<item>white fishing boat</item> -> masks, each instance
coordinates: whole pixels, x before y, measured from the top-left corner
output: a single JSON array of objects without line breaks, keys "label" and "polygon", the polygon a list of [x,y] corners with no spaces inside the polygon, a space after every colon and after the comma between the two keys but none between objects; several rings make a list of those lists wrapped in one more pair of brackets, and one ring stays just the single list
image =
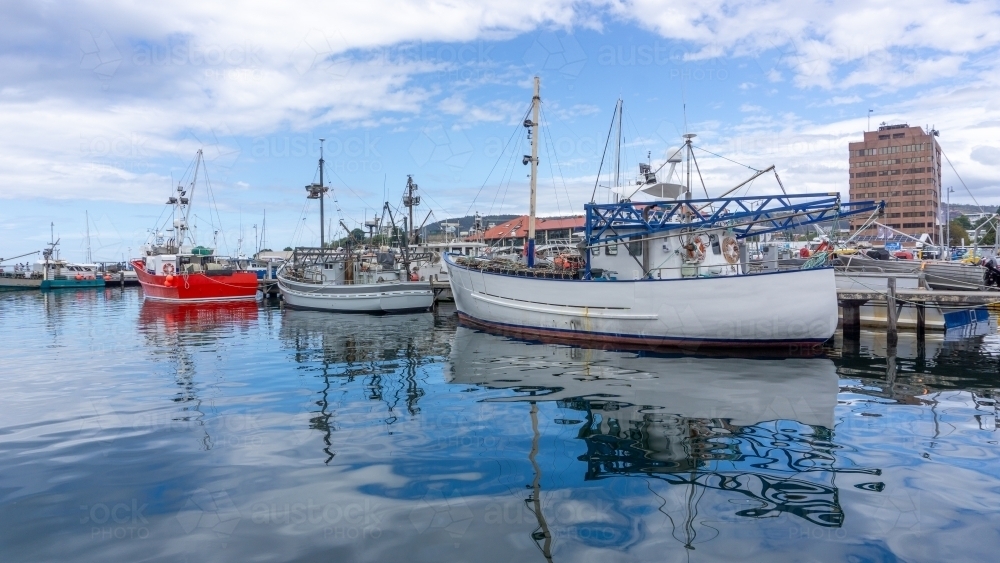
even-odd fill
[{"label": "white fishing boat", "polygon": [[[389,314],[427,312],[433,306],[434,294],[429,281],[411,280],[409,252],[405,243],[398,254],[385,245],[377,250],[355,249],[351,243],[350,230],[341,223],[348,235],[348,246],[344,248],[329,248],[325,245],[323,226],[323,196],[329,189],[323,183],[324,161],[321,148],[319,163],[319,183],[306,186],[310,199],[320,199],[320,247],[295,247],[290,261],[285,263],[277,272],[278,286],[285,304],[291,308],[350,313]],[[387,202],[382,210],[389,213],[390,223],[394,224],[390,207]]]},{"label": "white fishing boat", "polygon": [[[549,336],[569,340],[628,346],[768,346],[813,347],[831,338],[839,321],[834,271],[816,260],[797,270],[752,272],[747,269],[746,245],[740,242],[749,237],[863,212],[879,211],[880,205],[873,202],[841,203],[839,193],[732,198],[691,199],[692,133],[674,156],[686,150],[687,185],[669,182],[682,159],[670,157],[667,182],[660,182],[649,164],[640,164],[640,191],[651,200],[639,203],[627,199],[611,204],[587,203],[581,267],[535,266],[535,224],[539,131],[539,82],[536,77],[531,119],[524,121],[530,132],[532,154],[523,160],[531,165],[531,192],[526,265],[449,255],[445,257],[458,313],[465,323],[498,329],[524,337]],[[754,174],[754,179],[774,167]]]}]

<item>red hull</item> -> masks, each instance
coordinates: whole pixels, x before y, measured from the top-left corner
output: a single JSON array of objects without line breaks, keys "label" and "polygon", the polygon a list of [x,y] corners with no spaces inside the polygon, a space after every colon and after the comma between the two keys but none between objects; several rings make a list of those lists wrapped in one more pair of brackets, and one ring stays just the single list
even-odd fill
[{"label": "red hull", "polygon": [[134,260],[132,264],[143,289],[144,296],[151,299],[170,301],[209,301],[254,299],[258,288],[258,279],[254,272],[235,272],[231,275],[209,276],[202,273],[166,276],[147,273],[143,260]]}]

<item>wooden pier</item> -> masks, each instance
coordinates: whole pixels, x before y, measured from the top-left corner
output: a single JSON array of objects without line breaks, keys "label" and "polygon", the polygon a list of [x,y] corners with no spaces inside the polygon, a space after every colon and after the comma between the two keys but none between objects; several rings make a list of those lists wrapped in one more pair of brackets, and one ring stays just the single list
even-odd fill
[{"label": "wooden pier", "polygon": [[925,336],[925,309],[927,305],[959,307],[964,306],[972,307],[1000,303],[1000,291],[947,291],[923,289],[896,290],[896,278],[889,276],[888,281],[888,288],[885,292],[874,290],[846,290],[838,289],[838,302],[842,309],[842,327],[845,339],[857,339],[860,333],[861,323],[860,306],[867,304],[882,304],[886,307],[887,337],[890,342],[895,342],[898,337],[896,323],[900,310],[904,304],[911,304],[916,308],[917,316],[916,332],[919,339]]}]

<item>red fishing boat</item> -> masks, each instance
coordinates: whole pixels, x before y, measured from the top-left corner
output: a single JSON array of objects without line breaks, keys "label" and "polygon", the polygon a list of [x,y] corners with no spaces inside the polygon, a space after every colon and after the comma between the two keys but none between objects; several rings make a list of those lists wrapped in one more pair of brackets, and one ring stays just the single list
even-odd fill
[{"label": "red fishing boat", "polygon": [[214,249],[198,245],[188,227],[188,217],[199,170],[204,166],[202,151],[198,150],[193,167],[190,184],[186,187],[181,184],[176,188],[177,194],[168,198],[167,205],[172,206],[172,227],[155,231],[151,242],[144,247],[145,256],[131,261],[146,298],[167,301],[187,302],[256,299],[258,288],[257,273],[240,268],[236,261],[215,255]]}]

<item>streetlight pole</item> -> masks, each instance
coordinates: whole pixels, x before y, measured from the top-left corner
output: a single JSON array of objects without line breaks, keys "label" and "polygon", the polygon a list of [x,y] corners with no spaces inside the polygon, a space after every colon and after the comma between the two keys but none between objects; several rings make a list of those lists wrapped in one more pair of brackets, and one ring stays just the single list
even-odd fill
[{"label": "streetlight pole", "polygon": [[950,211],[950,195],[954,190],[950,185],[947,192],[947,200],[946,215],[947,229],[946,246],[948,253],[947,260],[951,261],[951,250],[950,227],[951,220]]}]

